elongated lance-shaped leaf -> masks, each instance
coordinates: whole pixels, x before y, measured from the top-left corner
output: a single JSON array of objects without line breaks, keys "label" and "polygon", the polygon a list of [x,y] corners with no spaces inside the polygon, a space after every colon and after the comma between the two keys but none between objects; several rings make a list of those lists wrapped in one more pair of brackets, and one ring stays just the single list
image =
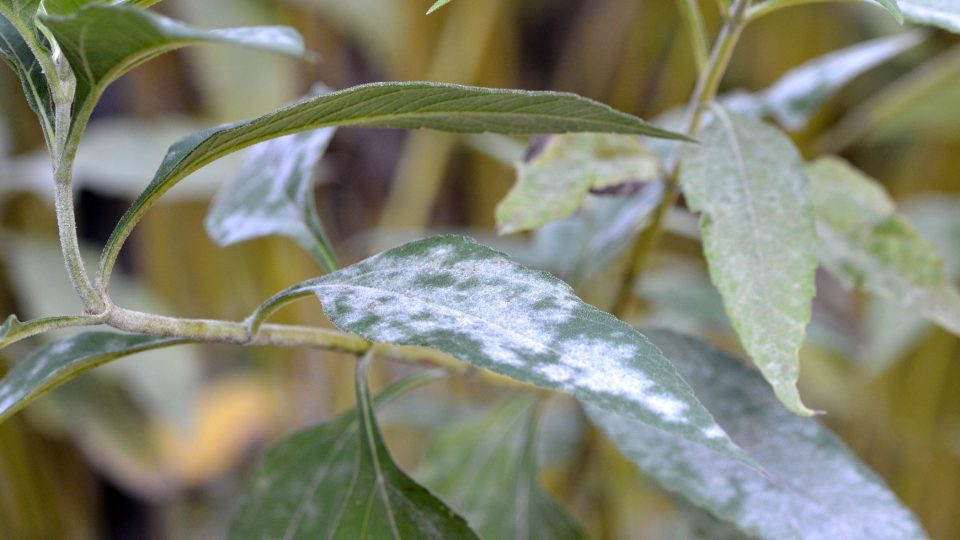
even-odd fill
[{"label": "elongated lance-shaped leaf", "polygon": [[[380,432],[367,387],[364,358],[358,366],[356,385],[357,408],[317,427],[300,432],[273,448],[255,472],[246,501],[233,523],[230,536],[232,540],[265,539],[378,539],[382,538],[467,539],[477,538],[464,520],[404,473],[394,462]],[[380,406],[425,380],[418,377],[392,385],[375,399],[376,405]]]},{"label": "elongated lance-shaped leaf", "polygon": [[52,107],[49,87],[39,62],[20,32],[6,16],[0,16],[0,58],[7,62],[17,74],[21,82],[28,104],[40,119],[41,123],[48,135],[52,133],[54,113]]},{"label": "elongated lance-shaped leaf", "polygon": [[291,237],[316,258],[329,273],[340,267],[316,209],[314,191],[315,169],[335,131],[335,127],[322,129],[289,135],[262,143],[252,148],[244,164],[232,180],[223,187],[214,201],[205,221],[208,234],[221,246],[269,235],[281,235]]},{"label": "elongated lance-shaped leaf", "polygon": [[67,339],[49,344],[37,350],[21,361],[0,381],[0,423],[43,394],[81,374],[110,361],[144,351],[186,343],[185,339],[102,332],[87,332]]},{"label": "elongated lance-shaped leaf", "polygon": [[559,540],[584,538],[579,525],[539,486],[535,442],[537,433],[537,395],[522,394],[497,407],[477,420],[442,431],[435,438],[427,452],[419,478],[466,518],[473,528],[484,538]]},{"label": "elongated lance-shaped leaf", "polygon": [[159,197],[187,175],[213,160],[261,141],[298,132],[332,126],[358,126],[412,129],[426,128],[444,131],[468,133],[489,132],[513,134],[580,132],[602,132],[634,134],[685,140],[683,135],[668,131],[594,101],[569,93],[519,91],[423,82],[402,83],[373,83],[310,98],[257,118],[217,127],[198,133],[173,145],[151,183],[121,219],[106,245],[101,260],[101,274],[105,283],[121,246],[144,213]]},{"label": "elongated lance-shaped leaf", "polygon": [[585,196],[592,190],[613,190],[626,184],[655,181],[663,174],[657,156],[645,148],[638,138],[625,135],[597,134],[570,134],[553,136],[543,142],[543,148],[530,158],[517,164],[517,183],[507,196],[497,207],[496,215],[499,231],[504,234],[537,228],[547,223],[573,214],[580,206]]},{"label": "elongated lance-shaped leaf", "polygon": [[798,351],[805,337],[805,328],[810,319],[816,266],[815,229],[812,200],[804,163],[791,141],[773,127],[729,113],[716,106],[713,121],[698,134],[702,144],[686,146],[681,158],[680,182],[692,210],[700,212],[704,248],[712,280],[722,295],[727,313],[745,348],[786,406],[798,414],[812,414],[801,402],[796,386],[799,374]]},{"label": "elongated lance-shaped leaf", "polygon": [[228,43],[264,49],[298,56],[304,54],[303,40],[295,30],[285,27],[259,27],[216,30],[198,30],[152,12],[129,6],[92,3],[69,15],[48,15],[41,18],[56,39],[73,69],[77,80],[74,111],[75,123],[74,129],[82,129],[100,96],[107,86],[121,76],[139,65],[164,53],[190,45],[204,43]]},{"label": "elongated lance-shaped leaf", "polygon": [[735,94],[724,100],[728,107],[742,114],[757,117],[771,115],[785,128],[792,131],[803,129],[813,114],[831,97],[856,77],[921,43],[927,34],[922,30],[870,40],[813,59],[789,71],[769,87],[761,92],[750,95]]},{"label": "elongated lance-shaped leaf", "polygon": [[900,5],[905,0],[870,0],[886,9],[901,25],[904,21],[904,14]]},{"label": "elongated lance-shaped leaf", "polygon": [[679,373],[688,381],[728,433],[764,467],[765,474],[722,456],[717,456],[686,440],[590,405],[588,415],[639,469],[666,487],[722,519],[731,522],[750,537],[781,540],[886,540],[918,539],[927,537],[917,520],[877,476],[856,458],[838,438],[814,419],[796,417],[780,407],[764,381],[739,360],[693,338],[665,331],[646,331],[647,335],[674,361]]},{"label": "elongated lance-shaped leaf", "polygon": [[847,286],[859,286],[870,292],[916,311],[951,332],[960,335],[960,294],[945,274],[943,261],[935,247],[921,236],[898,212],[894,203],[879,184],[839,158],[825,157],[813,162],[809,168],[818,219],[820,261]]},{"label": "elongated lance-shaped leaf", "polygon": [[464,237],[441,236],[405,244],[332,274],[293,286],[270,299],[250,320],[254,329],[266,316],[292,299],[313,294],[318,297],[330,321],[340,328],[376,342],[432,347],[476,366],[538,386],[570,393],[588,402],[625,414],[735,457],[749,461],[728,439],[658,349],[632,327],[580,300],[568,285],[548,274],[525,268],[501,254]]},{"label": "elongated lance-shaped leaf", "polygon": [[906,20],[916,23],[939,27],[955,33],[960,33],[960,3],[956,0],[898,0]]}]

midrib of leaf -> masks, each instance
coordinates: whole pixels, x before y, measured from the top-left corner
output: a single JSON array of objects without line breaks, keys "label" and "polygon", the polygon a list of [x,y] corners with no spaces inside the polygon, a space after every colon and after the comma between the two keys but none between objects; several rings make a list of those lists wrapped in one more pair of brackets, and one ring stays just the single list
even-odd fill
[{"label": "midrib of leaf", "polygon": [[[375,489],[379,494],[383,502],[393,537],[398,540],[400,536],[389,494],[386,492],[384,475],[382,469],[377,447],[377,438],[374,432],[376,422],[369,396],[369,390],[366,381],[368,358],[364,358],[358,362],[356,378],[358,402],[357,406],[361,419],[366,446],[371,458],[376,476]],[[368,514],[372,507],[372,503],[368,508]]]},{"label": "midrib of leaf", "polygon": [[[755,233],[760,230],[758,223],[753,202],[754,197],[750,186],[749,176],[746,170],[746,166],[742,151],[742,143],[737,132],[725,110],[720,107],[713,107],[714,113],[721,122],[725,131],[727,132],[736,161],[739,175],[738,176],[740,186],[744,194],[747,203],[745,206],[749,221],[751,234],[755,240],[760,240]],[[760,264],[766,264],[762,257],[758,257],[759,253],[758,250],[745,249],[745,251]]]},{"label": "midrib of leaf", "polygon": [[[298,531],[310,499],[305,496],[301,501],[283,536],[283,540],[292,540]],[[330,459],[325,459],[326,463],[331,463],[335,461],[335,456],[339,455],[344,446],[348,444],[351,437],[355,435],[356,431],[356,424],[343,430],[342,435],[338,442],[327,455]],[[316,472],[304,494],[314,493],[319,485],[333,468],[329,466]]]}]

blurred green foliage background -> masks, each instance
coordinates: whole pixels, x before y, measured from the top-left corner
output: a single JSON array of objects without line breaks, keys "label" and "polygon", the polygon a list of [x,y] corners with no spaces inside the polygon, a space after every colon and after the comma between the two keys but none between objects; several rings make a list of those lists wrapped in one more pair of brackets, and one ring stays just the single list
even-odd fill
[{"label": "blurred green foliage background", "polygon": [[[430,80],[503,87],[573,91],[649,119],[687,100],[696,76],[690,47],[674,3],[666,0],[462,0],[426,18],[427,0],[167,0],[158,10],[202,27],[278,23],[297,27],[320,59],[315,63],[225,47],[195,48],[161,57],[122,79],[107,93],[81,150],[78,172],[81,233],[93,259],[118,217],[148,181],[170,142],[201,127],[259,114],[294,98],[319,81],[336,88],[377,80]],[[0,537],[18,539],[222,538],[251,466],[272,441],[352,405],[352,363],[345,357],[315,351],[248,349],[210,345],[151,353],[109,365],[53,393],[0,428]],[[934,539],[960,538],[960,349],[956,338],[887,305],[852,294],[823,276],[804,359],[802,389],[809,404],[829,412],[824,419],[916,512]],[[923,45],[859,78],[825,107],[795,140],[808,158],[823,152],[839,152],[886,185],[918,227],[940,246],[955,277],[960,273],[960,43],[950,34],[931,32]],[[513,183],[513,170],[489,156],[489,146],[503,140],[348,128],[338,133],[319,170],[318,209],[345,263],[429,231],[458,229],[548,266],[525,239],[493,237],[494,208]],[[209,200],[239,162],[230,158],[189,178],[146,218],[125,251],[113,287],[115,300],[124,306],[189,317],[243,318],[267,295],[320,272],[316,263],[286,239],[260,240],[220,250],[206,238],[202,222]],[[0,84],[0,312],[32,317],[79,310],[57,250],[51,182],[40,133],[12,73],[1,71]],[[547,485],[597,538],[675,538],[719,535],[713,521],[678,502],[648,481],[558,398],[558,413],[544,434],[545,444],[566,441],[544,476]],[[888,15],[866,4],[824,4],[785,10],[747,29],[723,88],[760,90],[803,61],[867,39],[902,31]],[[682,215],[671,226],[655,265],[640,291],[642,322],[696,331],[730,348],[736,347]],[[482,409],[503,391],[474,377],[420,391],[384,417],[392,447],[403,465],[415,470],[422,459],[426,435]],[[601,307],[609,307],[608,282],[603,273],[579,285],[581,294]],[[280,314],[288,322],[324,324],[316,303],[302,302]],[[38,341],[0,352],[3,360],[17,360]],[[373,381],[386,382],[401,369],[382,365]],[[702,1],[711,29],[719,27],[712,1]]]}]

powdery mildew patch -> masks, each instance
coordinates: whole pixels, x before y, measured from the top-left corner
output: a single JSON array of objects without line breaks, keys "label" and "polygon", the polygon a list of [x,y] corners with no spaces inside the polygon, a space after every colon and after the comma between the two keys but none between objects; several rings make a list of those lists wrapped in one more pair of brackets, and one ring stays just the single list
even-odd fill
[{"label": "powdery mildew patch", "polygon": [[582,399],[696,441],[739,458],[743,456],[730,441],[657,348],[627,324],[582,302],[567,284],[545,273],[526,269],[501,254],[463,237],[431,238],[401,246],[336,273],[301,284],[281,294],[294,294],[309,290],[319,297],[329,318],[340,327],[374,341],[432,347],[484,368],[539,386],[568,392]]},{"label": "powdery mildew patch", "polygon": [[816,420],[795,416],[782,407],[763,380],[737,360],[695,340],[668,332],[658,331],[647,333],[669,356],[677,358],[676,367],[734,440],[763,466],[765,474],[668,433],[656,430],[630,419],[591,406],[588,413],[625,455],[660,483],[748,533],[761,538],[819,540],[870,540],[926,538],[915,517],[897,501],[896,496],[835,437]]}]

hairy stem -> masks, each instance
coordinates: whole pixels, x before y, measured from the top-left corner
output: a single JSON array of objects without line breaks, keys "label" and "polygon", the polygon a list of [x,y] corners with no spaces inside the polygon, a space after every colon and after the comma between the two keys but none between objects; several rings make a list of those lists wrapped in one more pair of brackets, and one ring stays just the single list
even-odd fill
[{"label": "hairy stem", "polygon": [[[716,96],[721,81],[728,67],[732,55],[743,29],[748,24],[747,15],[751,0],[734,0],[730,7],[729,15],[716,40],[706,67],[701,73],[688,106],[688,121],[686,134],[693,137],[699,129],[704,113]],[[655,211],[651,223],[638,237],[631,248],[629,258],[632,262],[621,283],[613,313],[622,318],[626,316],[633,299],[633,288],[645,269],[652,254],[662,235],[666,214],[677,202],[681,191],[678,183],[679,159],[675,159],[672,170],[667,179],[667,185],[662,199]]]}]

